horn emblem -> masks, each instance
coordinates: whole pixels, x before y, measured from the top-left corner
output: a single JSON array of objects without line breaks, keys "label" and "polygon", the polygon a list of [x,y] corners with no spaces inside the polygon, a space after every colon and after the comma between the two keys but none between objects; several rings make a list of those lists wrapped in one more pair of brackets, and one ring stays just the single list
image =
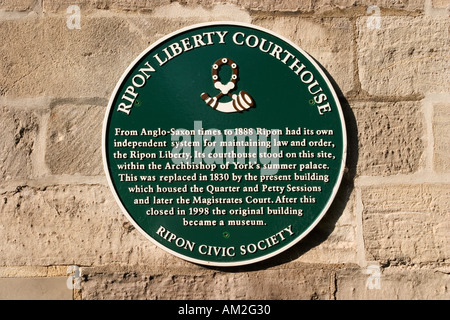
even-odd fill
[{"label": "horn emblem", "polygon": [[[241,112],[255,106],[255,103],[252,97],[246,91],[241,91],[238,95],[229,93],[236,88],[236,84],[238,80],[239,69],[236,63],[232,60],[228,58],[221,58],[214,63],[212,67],[212,78],[214,85],[214,87],[220,91],[220,93],[214,97],[210,97],[207,93],[202,93],[201,97],[207,105],[218,111],[226,113]],[[219,78],[219,71],[222,65],[228,65],[232,68],[232,73],[230,81],[224,85]],[[227,102],[221,102],[219,101],[223,96],[228,96],[232,98],[232,100]]]}]

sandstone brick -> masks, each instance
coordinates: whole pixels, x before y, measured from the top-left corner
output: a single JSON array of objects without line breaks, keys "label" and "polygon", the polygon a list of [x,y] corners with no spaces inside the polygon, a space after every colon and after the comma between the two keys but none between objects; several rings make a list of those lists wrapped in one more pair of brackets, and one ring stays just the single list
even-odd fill
[{"label": "sandstone brick", "polygon": [[43,18],[27,18],[11,21],[0,22],[0,32],[3,44],[0,48],[0,84],[0,94],[7,97],[22,97],[45,96],[62,98],[71,97],[94,97],[109,98],[116,84],[127,67],[146,47],[164,35],[190,23],[184,20],[169,23],[163,18],[149,18],[145,17],[128,19],[115,16],[107,17],[102,16],[98,17],[86,15],[81,17],[81,29],[68,29],[66,25],[66,17],[47,16]]},{"label": "sandstone brick", "polygon": [[39,121],[36,115],[32,112],[21,110],[15,110],[12,108],[0,106],[0,125],[2,129],[2,137],[0,140],[0,178],[4,181],[10,180],[16,178],[25,178],[32,175],[32,154],[35,146],[39,125]]},{"label": "sandstone brick", "polygon": [[175,265],[181,262],[170,257],[162,250],[158,249],[135,229],[131,227],[128,221],[120,211],[109,189],[103,186],[83,185],[81,186],[59,186],[37,189],[28,187],[20,188],[14,192],[8,192],[1,195],[0,210],[0,243],[0,253],[1,259],[0,266],[79,265],[89,265],[114,263],[133,264],[140,263],[160,266],[168,263]]},{"label": "sandstone brick", "polygon": [[[381,8],[387,8],[410,11],[423,10],[424,0],[405,0],[401,1],[379,0],[305,0],[279,0],[275,1],[271,0],[262,0],[258,1],[252,0],[231,0],[225,2],[240,6],[246,9],[254,10],[269,11],[294,12],[324,12],[326,11],[351,9],[357,7],[367,8],[368,6],[375,5]],[[211,6],[218,3],[223,3],[223,0],[181,0],[181,4],[194,5]]]},{"label": "sandstone brick", "polygon": [[441,9],[445,8],[449,8],[450,6],[450,4],[448,0],[432,0],[432,6],[435,8],[441,8]]},{"label": "sandstone brick", "polygon": [[[283,0],[279,1],[263,0],[258,1],[252,0],[231,0],[226,2],[226,3],[242,7],[246,9],[252,10],[269,11],[308,11],[306,12],[312,11],[313,5],[311,0],[304,1],[296,0]],[[211,7],[218,4],[224,3],[226,1],[220,0],[181,0],[180,3],[190,6],[200,5],[206,7]]]},{"label": "sandstone brick", "polygon": [[450,103],[434,103],[433,125],[434,147],[434,170],[439,173],[444,173],[450,171],[450,156],[449,152],[450,130]]},{"label": "sandstone brick", "polygon": [[379,261],[385,264],[404,264],[435,263],[449,259],[450,253],[449,241],[450,227],[449,221],[450,191],[447,185],[440,185],[425,184],[416,186],[398,185],[362,188],[364,242],[367,260]]},{"label": "sandstone brick", "polygon": [[48,267],[38,266],[22,266],[20,267],[14,266],[10,267],[0,267],[0,278],[10,278],[39,277],[43,277],[47,276],[48,271]]},{"label": "sandstone brick", "polygon": [[103,174],[102,156],[101,149],[102,125],[106,108],[102,107],[88,105],[84,106],[70,105],[61,105],[54,108],[51,112],[47,133],[47,143],[45,159],[48,166],[52,174],[70,174],[93,175],[99,175]]},{"label": "sandstone brick", "polygon": [[143,10],[151,10],[158,6],[166,4],[170,4],[171,0],[146,0],[142,1],[130,0],[61,0],[44,0],[43,4],[43,8],[45,12],[66,11],[69,6],[74,5],[79,6],[81,10],[100,9],[107,10],[105,9],[120,10],[128,11]]},{"label": "sandstone brick", "polygon": [[20,278],[43,277],[52,277],[65,276],[70,273],[69,267],[62,265],[64,266],[20,266],[0,267],[0,278]]},{"label": "sandstone brick", "polygon": [[361,175],[378,176],[376,175],[384,176],[402,173],[411,173],[416,172],[419,168],[422,155],[424,151],[424,143],[422,139],[424,131],[420,109],[420,103],[414,102],[381,103],[371,102],[359,102],[352,105],[357,123],[358,137],[358,153],[357,174]]},{"label": "sandstone brick", "polygon": [[[132,226],[120,211],[108,187],[85,185],[83,186],[59,186],[37,189],[28,187],[20,188],[13,192],[3,193],[0,203],[0,240],[3,244],[0,250],[3,266],[70,264],[81,265],[94,265],[112,263],[131,264],[146,264],[150,266],[161,267],[167,264],[174,266],[185,266],[190,264],[156,247]],[[281,260],[288,261],[301,257],[299,261],[313,263],[346,263],[355,261],[355,246],[354,215],[352,209],[353,201],[345,208],[348,196],[345,189],[339,196],[339,200],[332,207],[313,234],[302,240],[295,249],[282,254]]]},{"label": "sandstone brick", "polygon": [[355,7],[362,7],[366,10],[370,6],[376,6],[382,9],[390,9],[404,11],[422,11],[423,9],[425,0],[402,0],[398,1],[386,0],[346,0],[342,1],[336,0],[320,0],[316,1],[313,1],[315,11],[320,11],[326,9],[339,9],[343,10],[347,9],[351,9]]},{"label": "sandstone brick", "polygon": [[[227,1],[221,0],[180,0],[178,2],[185,6],[191,7],[202,6],[206,8],[210,8],[216,5],[220,5],[225,3],[237,6],[250,10],[270,11],[293,12],[322,12],[326,11],[351,9],[356,7],[360,7],[364,9],[371,5],[375,5],[381,8],[387,8],[399,10],[412,11],[423,10],[425,0],[404,0],[400,1],[380,0],[313,0],[279,0],[275,1],[271,0],[262,0],[258,1],[252,0],[231,0]],[[60,1],[56,0],[44,0],[43,5],[44,11],[49,12],[62,11],[71,5],[78,5],[82,10],[87,9],[107,9],[131,11],[142,10],[152,10],[159,6],[170,4],[171,0],[147,0],[143,1],[129,0],[64,0]]]},{"label": "sandstone brick", "polygon": [[349,19],[345,18],[330,18],[318,19],[290,17],[275,17],[271,18],[255,18],[252,23],[259,25],[285,37],[293,42],[309,54],[323,66],[326,72],[330,74],[344,95],[353,89],[354,85],[353,76],[354,69],[353,67],[352,28]]},{"label": "sandstone brick", "polygon": [[38,1],[36,0],[0,0],[0,10],[17,11],[27,11],[31,9],[35,6]]},{"label": "sandstone brick", "polygon": [[448,92],[450,88],[448,78],[450,46],[448,44],[448,17],[387,17],[381,16],[381,25],[379,29],[367,27],[367,18],[360,18],[357,23],[358,63],[359,73],[362,89],[373,95],[405,96],[415,94],[421,94],[437,92]]},{"label": "sandstone brick", "polygon": [[355,202],[355,197],[351,187],[347,183],[344,178],[340,189],[331,207],[316,227],[292,249],[288,250],[286,253],[282,253],[280,259],[283,256],[288,256],[292,259],[297,258],[296,261],[307,263],[319,263],[328,264],[333,263],[337,264],[348,263],[357,263],[356,219],[354,210]]},{"label": "sandstone brick", "polygon": [[336,299],[339,300],[448,300],[449,296],[448,288],[450,284],[450,276],[445,273],[438,272],[431,270],[415,270],[399,268],[393,268],[381,269],[379,280],[375,279],[378,275],[369,268],[367,269],[341,269],[336,272]]},{"label": "sandstone brick", "polygon": [[247,300],[270,299],[295,300],[310,299],[329,299],[332,293],[330,284],[333,272],[325,268],[307,265],[302,268],[294,269],[267,270],[252,272],[216,272],[206,269],[193,273],[173,272],[169,269],[162,269],[155,273],[143,272],[97,272],[95,268],[83,268],[81,288],[82,298],[87,300],[96,299],[156,299],[160,300],[171,299],[187,300],[196,299],[204,300],[241,299]]}]

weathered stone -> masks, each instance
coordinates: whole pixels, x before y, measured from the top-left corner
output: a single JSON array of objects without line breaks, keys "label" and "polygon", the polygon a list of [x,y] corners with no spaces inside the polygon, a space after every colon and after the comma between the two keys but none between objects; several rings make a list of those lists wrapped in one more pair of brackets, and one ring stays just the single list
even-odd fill
[{"label": "weathered stone", "polygon": [[352,104],[357,124],[359,146],[358,153],[357,174],[362,175],[380,175],[384,176],[402,173],[409,173],[416,172],[419,168],[421,158],[424,151],[424,143],[422,139],[424,132],[422,120],[423,115],[420,111],[420,103],[412,102],[382,103],[370,102],[362,102]]},{"label": "weathered stone", "polygon": [[434,170],[439,173],[445,173],[450,171],[450,155],[449,151],[450,131],[450,103],[434,103],[433,125],[434,147]]},{"label": "weathered stone", "polygon": [[102,155],[101,148],[102,126],[106,107],[67,105],[61,105],[52,109],[50,116],[47,133],[47,143],[45,159],[48,166],[52,174],[67,174],[98,175],[103,174]]},{"label": "weathered stone", "polygon": [[0,267],[0,278],[20,278],[43,277],[55,277],[66,276],[69,274],[68,270],[71,266],[68,267],[63,265],[64,266],[16,266]]},{"label": "weathered stone", "polygon": [[101,0],[103,1],[95,0],[45,0],[43,4],[44,12],[66,11],[68,7],[74,5],[79,6],[81,10],[90,10],[94,9],[109,10],[107,9],[116,10],[132,11],[143,10],[151,10],[159,6],[172,3],[170,0],[145,0],[141,1],[131,0]]},{"label": "weathered stone", "polygon": [[0,0],[0,10],[17,11],[26,11],[31,9],[35,6],[38,1],[34,0]]},{"label": "weathered stone", "polygon": [[37,116],[31,111],[17,110],[7,107],[0,106],[0,125],[2,129],[2,137],[0,140],[0,178],[3,182],[9,180],[16,178],[25,178],[32,175],[32,153],[34,148],[39,127]]},{"label": "weathered stone", "polygon": [[[279,0],[275,1],[271,0],[262,0],[258,1],[252,0],[231,0],[226,2],[228,3],[238,5],[251,10],[271,11],[290,12],[319,12],[346,10],[358,7],[367,8],[368,6],[375,5],[381,8],[387,8],[410,11],[423,10],[423,6],[424,0],[404,0],[400,1],[380,0],[305,0]],[[181,0],[180,2],[184,4],[193,5],[211,6],[218,3],[223,3],[223,0]]]},{"label": "weathered stone", "polygon": [[[0,75],[0,95],[7,97],[22,97],[45,96],[64,98],[74,98],[92,97],[109,98],[116,84],[129,65],[151,44],[172,32],[195,23],[211,20],[209,15],[191,16],[186,18],[168,19],[162,16],[154,17],[147,15],[126,17],[107,12],[100,15],[82,15],[80,29],[69,29],[66,24],[67,17],[46,16],[42,18],[29,17],[12,21],[0,21],[0,32],[4,37],[3,43],[8,43],[0,48],[0,67],[3,71]],[[222,14],[221,18],[233,19],[229,16],[235,11]]]},{"label": "weathered stone", "polygon": [[445,8],[449,8],[450,6],[450,2],[447,0],[432,0],[432,6],[435,8],[441,8],[441,9]]},{"label": "weathered stone", "polygon": [[330,18],[318,19],[290,17],[274,17],[272,18],[255,18],[252,23],[259,25],[285,37],[297,45],[313,57],[335,81],[340,90],[344,95],[353,89],[354,85],[353,79],[354,77],[352,39],[352,27],[348,18]]},{"label": "weathered stone", "polygon": [[449,296],[450,275],[443,273],[429,270],[394,268],[380,269],[379,272],[375,269],[358,269],[341,269],[336,272],[336,299],[339,300],[448,300]]},{"label": "weathered stone", "polygon": [[359,73],[362,89],[373,95],[407,96],[408,95],[438,92],[448,92],[450,88],[447,71],[450,67],[449,57],[450,53],[450,47],[448,43],[448,17],[397,17],[381,16],[381,23],[380,28],[369,28],[367,24],[367,18],[359,18],[357,22],[358,63]]},{"label": "weathered stone", "polygon": [[[448,1],[436,0],[262,0],[179,0],[136,1],[132,0],[0,0],[0,115],[3,134],[0,140],[0,178],[3,182],[0,200],[0,298],[59,297],[52,294],[58,292],[82,299],[440,299],[449,298],[449,189],[445,179],[450,167],[447,143],[449,139],[449,105],[445,98],[449,90]],[[350,99],[351,106],[344,109],[353,135],[351,167],[331,209],[308,236],[287,251],[252,266],[212,269],[189,263],[158,248],[144,236],[125,218],[101,175],[103,171],[100,151],[101,127],[107,101],[122,73],[147,46],[171,32],[196,23],[217,20],[230,20],[255,23],[285,36],[314,57],[331,76],[342,93],[341,100]],[[82,290],[66,289],[71,265],[82,266]],[[72,5],[80,6],[81,30],[67,25],[72,13],[66,11]],[[371,262],[381,265],[379,287],[372,287],[377,276]],[[378,6],[381,26],[367,24],[370,19],[377,18]],[[432,102],[425,105],[417,100],[429,95]],[[362,264],[369,261],[367,269],[349,265],[356,262]],[[361,176],[352,187],[354,174]]]},{"label": "weathered stone", "polygon": [[236,6],[222,3],[223,4],[218,4],[210,8],[206,8],[201,6],[183,6],[178,2],[173,2],[173,3],[155,8],[152,12],[151,17],[164,18],[173,20],[186,19],[190,19],[195,20],[196,23],[203,21],[229,21],[250,22],[251,18],[248,12]]},{"label": "weathered stone", "polygon": [[449,239],[450,229],[449,217],[450,197],[450,190],[447,185],[422,184],[417,186],[399,185],[362,188],[364,244],[365,244],[367,260],[379,261],[383,264],[404,264],[435,263],[449,259],[450,255]]},{"label": "weathered stone", "polygon": [[[110,263],[136,264],[141,263],[160,267],[167,263],[173,266],[179,265],[184,266],[188,263],[156,247],[135,229],[121,213],[110,190],[106,187],[85,185],[87,186],[69,186],[49,187],[42,190],[26,187],[2,195],[0,226],[0,240],[4,244],[0,249],[3,265],[42,265],[63,264],[90,265]],[[295,252],[288,252],[284,259],[288,261],[299,257],[292,254],[301,256],[300,261],[331,263],[355,262],[355,238],[352,205],[352,200],[346,209],[347,197],[345,189],[321,223],[314,234],[302,240]]]},{"label": "weathered stone", "polygon": [[17,20],[0,22],[0,32],[3,38],[2,43],[7,44],[0,47],[0,67],[2,71],[0,75],[0,94],[7,97],[20,96],[24,97],[37,96],[46,96],[62,98],[71,97],[94,97],[109,98],[118,80],[128,66],[148,45],[164,35],[190,22],[182,21],[167,23],[166,19],[137,18],[127,19],[115,16],[111,17],[82,16],[81,29],[67,29],[65,17],[26,18]]},{"label": "weathered stone", "polygon": [[[28,187],[21,188],[15,191],[2,194],[0,205],[0,243],[1,266],[44,265],[85,265],[115,263],[134,264],[138,262],[150,265],[161,265],[166,262],[166,255],[163,250],[158,249],[135,229],[129,227],[128,221],[118,208],[110,190],[103,186],[85,185],[81,186],[64,186],[48,187],[41,190]],[[175,266],[178,262],[174,258],[170,263]]]},{"label": "weathered stone", "polygon": [[284,254],[292,259],[297,258],[296,261],[307,263],[321,263],[325,264],[333,263],[337,264],[348,263],[357,263],[356,236],[356,219],[354,210],[355,204],[355,197],[350,186],[344,181],[333,203],[323,218],[313,230],[293,248]]},{"label": "weathered stone", "polygon": [[312,299],[330,299],[332,292],[332,272],[327,268],[305,265],[301,268],[257,271],[249,273],[245,272],[232,273],[224,272],[216,272],[204,269],[200,272],[195,273],[187,273],[168,270],[155,273],[122,272],[118,273],[96,272],[96,268],[83,268],[81,288],[82,298],[87,300],[96,299],[178,299],[182,300],[199,299],[211,300],[224,299],[242,299],[246,300],[259,299],[276,299],[289,300]]}]

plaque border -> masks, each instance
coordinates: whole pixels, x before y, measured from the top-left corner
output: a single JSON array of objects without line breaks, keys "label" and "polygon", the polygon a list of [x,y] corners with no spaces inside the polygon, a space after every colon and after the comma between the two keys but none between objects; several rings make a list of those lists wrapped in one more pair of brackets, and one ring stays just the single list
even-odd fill
[{"label": "plaque border", "polygon": [[[139,55],[130,64],[118,81],[110,97],[104,119],[102,130],[102,156],[103,164],[109,188],[113,194],[116,202],[119,206],[122,212],[135,228],[149,240],[159,248],[177,257],[190,262],[206,266],[229,267],[248,265],[269,259],[289,249],[298,243],[314,229],[328,211],[336,196],[341,185],[347,157],[347,135],[345,121],[340,102],[333,86],[324,72],[317,62],[307,53],[296,44],[290,40],[280,35],[269,29],[248,23],[232,21],[215,21],[195,24],[182,28],[170,33],[153,43]],[[211,26],[235,26],[253,29],[270,34],[287,43],[300,52],[315,68],[323,78],[336,102],[337,109],[341,122],[342,127],[343,149],[341,161],[341,169],[332,193],[329,198],[327,204],[311,225],[290,243],[271,253],[259,257],[241,261],[233,262],[219,262],[197,259],[184,255],[164,246],[153,238],[136,223],[122,203],[117,193],[110,175],[110,170],[107,162],[106,143],[108,122],[111,110],[118,91],[126,78],[139,61],[153,49],[162,43],[182,33],[204,27],[209,27]]]}]

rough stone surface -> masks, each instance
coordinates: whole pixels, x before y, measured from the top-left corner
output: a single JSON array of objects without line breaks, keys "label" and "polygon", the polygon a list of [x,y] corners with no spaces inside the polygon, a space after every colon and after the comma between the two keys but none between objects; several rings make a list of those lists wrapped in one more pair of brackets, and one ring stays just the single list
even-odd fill
[{"label": "rough stone surface", "polygon": [[231,5],[225,2],[216,5],[212,7],[192,6],[184,6],[177,2],[173,2],[173,3],[155,8],[151,14],[152,17],[172,19],[176,21],[181,17],[184,19],[193,19],[194,23],[206,21],[237,21],[249,23],[251,20],[250,15],[247,11],[235,6]]},{"label": "rough stone surface", "polygon": [[449,151],[450,131],[450,103],[434,103],[433,128],[433,134],[435,143],[434,146],[434,170],[441,173],[450,172],[450,155]]},{"label": "rough stone surface", "polygon": [[435,8],[449,8],[450,6],[450,4],[448,0],[432,0],[432,6]]},{"label": "rough stone surface", "polygon": [[171,0],[145,0],[141,1],[131,0],[101,0],[103,1],[95,0],[44,0],[43,5],[44,12],[66,11],[68,7],[74,5],[79,6],[81,10],[90,10],[92,9],[109,10],[107,9],[116,10],[132,11],[139,10],[151,10],[158,6],[170,4]]},{"label": "rough stone surface", "polygon": [[344,181],[331,207],[319,223],[307,237],[303,239],[292,249],[287,252],[286,256],[290,256],[293,259],[306,263],[321,263],[325,264],[330,263],[357,263],[356,234],[356,219],[354,210],[355,202],[355,197],[351,187]]},{"label": "rough stone surface", "polygon": [[[282,1],[264,0],[257,1],[251,0],[231,0],[226,2],[228,3],[238,5],[251,10],[253,10],[287,12],[328,12],[334,10],[346,10],[358,7],[365,9],[369,6],[376,5],[381,8],[387,7],[398,10],[405,10],[410,11],[419,10],[423,10],[423,6],[424,0],[402,0],[398,1],[384,0],[308,0],[280,0]],[[191,5],[195,5],[210,6],[219,3],[223,3],[223,0],[181,0],[180,3]]]},{"label": "rough stone surface", "polygon": [[0,267],[0,278],[19,278],[42,277],[53,277],[64,276],[68,275],[68,268],[71,267],[63,266],[10,266],[8,267]]},{"label": "rough stone surface", "polygon": [[[429,299],[449,299],[449,209],[450,205],[448,140],[449,136],[449,84],[448,1],[436,0],[262,0],[180,0],[144,0],[0,0],[0,120],[3,130],[0,148],[0,297],[28,298],[32,292],[41,297],[56,298],[51,292],[63,292],[70,299]],[[157,247],[138,231],[121,212],[104,177],[101,156],[101,129],[106,105],[116,84],[125,70],[144,49],[167,34],[192,24],[219,20],[239,21],[263,26],[289,39],[307,52],[323,66],[340,96],[349,136],[349,150],[343,182],[332,206],[317,226],[300,242],[277,256],[253,265],[229,268],[208,268],[187,262]],[[68,290],[67,283],[77,265],[81,271],[81,289]],[[81,29],[69,23],[76,11],[67,11],[73,4],[80,7]],[[367,23],[379,17],[380,27]],[[58,290],[37,290],[48,285]]]},{"label": "rough stone surface", "polygon": [[398,185],[366,188],[362,189],[364,239],[366,248],[367,259],[381,262],[385,264],[405,264],[436,263],[450,260],[449,236],[450,232],[449,214],[450,202],[450,190],[448,185],[434,185],[424,184],[419,186]]},{"label": "rough stone surface", "polygon": [[273,18],[257,18],[252,21],[255,25],[259,25],[285,37],[305,51],[321,64],[326,71],[330,78],[334,79],[336,84],[335,89],[345,94],[352,90],[354,86],[353,77],[354,68],[352,63],[348,62],[352,60],[353,55],[352,42],[352,27],[349,19],[343,18],[330,18],[318,19],[286,17],[275,17]]},{"label": "rough stone surface", "polygon": [[[0,75],[0,95],[8,97],[49,96],[62,98],[71,97],[94,97],[109,98],[118,80],[131,62],[152,42],[156,40],[163,34],[178,28],[177,23],[168,24],[164,19],[155,19],[137,18],[129,19],[118,17],[88,17],[82,18],[81,29],[68,29],[66,25],[66,18],[53,17],[39,18],[30,17],[18,20],[0,22],[0,32],[4,38],[0,51],[0,67],[3,71]],[[44,78],[51,81],[42,81]]]},{"label": "rough stone surface", "polygon": [[32,175],[32,156],[39,127],[37,117],[32,111],[18,110],[0,105],[0,123],[2,130],[2,136],[0,140],[0,177],[3,182],[16,178],[25,178]]},{"label": "rough stone surface", "polygon": [[104,117],[106,108],[95,106],[60,105],[52,109],[50,116],[47,133],[47,143],[45,160],[52,174],[68,174],[99,175],[103,173],[101,145],[102,129],[102,124]]},{"label": "rough stone surface", "polygon": [[36,0],[0,0],[0,10],[17,11],[26,11],[31,9],[35,6],[38,1]]},{"label": "rough stone surface", "polygon": [[418,170],[424,150],[424,143],[422,140],[424,133],[420,103],[412,102],[388,103],[362,102],[351,105],[357,122],[358,138],[358,153],[357,174],[362,175],[378,175],[382,176],[391,175],[402,173],[412,173]]},{"label": "rough stone surface", "polygon": [[[0,47],[0,68],[5,71],[0,74],[0,95],[7,97],[15,97],[48,96],[62,98],[100,97],[108,99],[121,76],[138,55],[150,45],[164,36],[183,27],[213,19],[216,16],[208,16],[206,12],[194,13],[186,18],[167,19],[163,16],[113,16],[109,13],[82,16],[80,29],[69,29],[66,24],[67,17],[46,16],[42,18],[32,16],[16,20],[0,21],[0,33],[5,36]],[[221,19],[232,20],[236,10],[218,12]],[[52,79],[51,83],[41,79]]]},{"label": "rough stone surface", "polygon": [[160,259],[164,257],[164,253],[153,245],[135,230],[120,211],[108,187],[85,185],[83,186],[68,186],[48,187],[41,190],[28,187],[20,188],[14,192],[8,192],[1,195],[0,210],[0,240],[2,244],[0,248],[1,266],[40,265],[65,265],[74,264],[81,265],[102,264],[111,262],[129,264],[142,263],[157,264],[161,263]]},{"label": "rough stone surface", "polygon": [[170,299],[178,299],[182,300],[199,299],[211,300],[218,299],[240,299],[244,300],[275,299],[291,300],[308,299],[331,299],[333,283],[333,272],[326,267],[305,265],[301,268],[257,271],[253,272],[238,272],[234,273],[209,271],[205,270],[199,273],[192,272],[188,274],[181,272],[174,271],[166,273],[162,270],[156,273],[140,272],[97,272],[95,268],[83,268],[82,277],[82,298],[87,300],[96,299],[155,299],[159,300]]},{"label": "rough stone surface", "polygon": [[448,78],[450,47],[448,40],[449,35],[448,24],[448,17],[397,17],[381,16],[381,28],[367,28],[367,18],[360,18],[357,22],[357,44],[359,76],[362,88],[371,95],[389,95],[395,97],[434,92],[448,92],[450,88]]},{"label": "rough stone surface", "polygon": [[[69,186],[49,187],[42,190],[28,187],[20,188],[12,192],[6,192],[1,195],[0,211],[2,215],[0,219],[0,240],[4,244],[0,249],[2,266],[15,265],[41,265],[64,264],[99,265],[108,263],[131,264],[144,264],[162,267],[169,260],[171,265],[184,265],[188,263],[175,257],[156,247],[135,229],[120,211],[108,187],[87,185],[85,186]],[[354,219],[352,210],[345,208],[348,191],[344,190],[340,193],[341,200],[336,202],[314,232],[280,258],[287,262],[306,254],[301,260],[306,262],[343,263],[355,262],[355,248]],[[64,226],[60,228],[54,228],[55,225]]]},{"label": "rough stone surface", "polygon": [[356,269],[344,269],[336,271],[336,299],[339,300],[438,300],[448,300],[449,296],[450,275],[446,273],[429,270],[422,270],[418,269],[413,271],[403,268],[393,268],[381,269],[378,279],[377,273],[370,270],[370,268],[362,270],[358,268]]}]

